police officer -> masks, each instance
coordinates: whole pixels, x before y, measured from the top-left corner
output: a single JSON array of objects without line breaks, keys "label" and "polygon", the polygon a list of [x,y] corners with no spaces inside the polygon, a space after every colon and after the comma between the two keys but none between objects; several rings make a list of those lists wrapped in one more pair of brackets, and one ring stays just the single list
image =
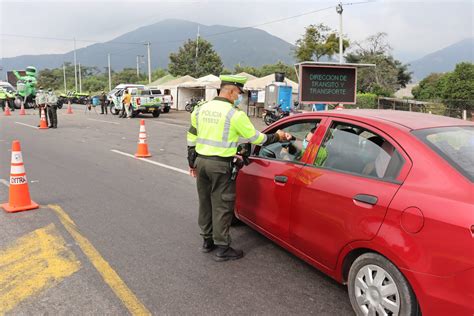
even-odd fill
[{"label": "police officer", "polygon": [[191,125],[187,134],[188,150],[188,161],[191,175],[197,178],[197,188],[199,199],[199,216],[198,221],[204,241],[201,251],[209,252],[217,248],[214,258],[217,261],[235,260],[243,257],[243,251],[230,247],[231,241],[229,230],[233,215],[235,196],[235,182],[231,180],[231,162],[237,151],[237,144],[240,137],[256,145],[265,145],[280,141],[287,141],[291,139],[291,135],[282,131],[269,135],[263,134],[256,130],[245,113],[237,108],[242,99],[243,88],[247,77],[226,75],[221,77],[221,86],[219,96],[195,109],[191,115]]},{"label": "police officer", "polygon": [[[41,114],[43,109],[45,114],[46,125],[48,125],[48,116],[46,107],[47,99],[46,93],[44,92],[43,87],[40,87],[37,91],[35,98],[35,101],[37,105],[38,106],[40,119],[41,119]],[[40,126],[39,124],[38,127]]]},{"label": "police officer", "polygon": [[102,91],[100,96],[99,98],[101,106],[101,113],[99,114],[104,114],[104,111],[106,115],[108,114],[107,103],[107,96],[105,92],[106,91]]},{"label": "police officer", "polygon": [[48,91],[46,98],[47,102],[47,105],[49,120],[50,123],[49,128],[57,128],[57,122],[58,124],[57,115],[57,105],[58,99],[56,95],[54,93],[51,88]]}]

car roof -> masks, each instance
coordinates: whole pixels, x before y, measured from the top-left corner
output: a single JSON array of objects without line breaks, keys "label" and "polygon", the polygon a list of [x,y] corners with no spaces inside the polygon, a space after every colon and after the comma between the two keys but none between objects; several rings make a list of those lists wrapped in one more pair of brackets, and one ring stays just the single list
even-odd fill
[{"label": "car roof", "polygon": [[370,120],[370,121],[393,125],[398,125],[399,128],[402,127],[413,130],[439,127],[456,126],[474,126],[473,122],[466,121],[449,117],[431,114],[415,112],[392,110],[355,109],[348,109],[344,110],[335,110],[316,112],[310,112],[316,115],[343,117],[353,119],[361,119],[364,121]]}]

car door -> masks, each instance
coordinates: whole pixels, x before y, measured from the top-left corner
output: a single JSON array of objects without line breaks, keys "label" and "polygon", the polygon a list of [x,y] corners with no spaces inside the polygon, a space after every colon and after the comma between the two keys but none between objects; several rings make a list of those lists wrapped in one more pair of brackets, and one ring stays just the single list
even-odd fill
[{"label": "car door", "polygon": [[289,231],[289,220],[292,186],[296,176],[304,165],[301,160],[305,152],[302,147],[303,139],[311,129],[315,127],[319,119],[297,120],[282,124],[269,131],[274,132],[278,129],[284,130],[296,137],[291,143],[276,143],[265,146],[254,148],[252,155],[249,157],[250,163],[239,171],[236,189],[237,194],[236,207],[236,212],[239,218],[256,226],[260,229],[280,239],[288,241]]},{"label": "car door", "polygon": [[383,220],[391,200],[401,185],[401,179],[410,166],[409,159],[393,140],[382,132],[360,122],[340,119],[332,119],[320,146],[316,148],[318,155],[302,168],[293,183],[292,204],[290,223],[290,243],[300,251],[329,269],[335,269],[339,253],[345,245],[356,240],[370,240],[375,236]]}]

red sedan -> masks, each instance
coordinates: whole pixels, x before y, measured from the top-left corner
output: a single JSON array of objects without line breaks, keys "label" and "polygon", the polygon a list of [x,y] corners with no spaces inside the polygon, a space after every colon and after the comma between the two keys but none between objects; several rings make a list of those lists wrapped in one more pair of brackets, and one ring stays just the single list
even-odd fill
[{"label": "red sedan", "polygon": [[474,123],[440,116],[409,112],[382,110],[344,110],[328,112],[316,112],[291,116],[268,127],[266,133],[281,129],[295,136],[294,141],[253,148],[249,157],[250,163],[239,172],[237,179],[237,197],[235,211],[238,218],[291,252],[338,281],[348,285],[349,298],[356,315],[474,315]]}]

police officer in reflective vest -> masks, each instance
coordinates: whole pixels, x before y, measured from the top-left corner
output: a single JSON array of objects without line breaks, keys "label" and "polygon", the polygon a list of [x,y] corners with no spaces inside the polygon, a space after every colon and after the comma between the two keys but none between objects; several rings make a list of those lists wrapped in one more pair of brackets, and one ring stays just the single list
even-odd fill
[{"label": "police officer in reflective vest", "polygon": [[58,121],[57,118],[57,105],[58,99],[54,92],[53,92],[51,88],[50,88],[46,96],[47,112],[48,112],[49,120],[50,123],[49,128],[57,128]]},{"label": "police officer in reflective vest", "polygon": [[199,215],[198,222],[204,242],[201,250],[207,253],[217,248],[214,258],[217,261],[235,260],[243,257],[243,251],[230,247],[231,241],[229,230],[233,215],[235,196],[235,181],[231,180],[232,159],[236,155],[239,138],[256,145],[265,145],[281,141],[287,141],[291,139],[291,135],[282,131],[278,131],[274,134],[266,135],[257,131],[245,113],[237,108],[241,100],[246,77],[226,75],[228,76],[220,76],[221,84],[219,96],[195,109],[191,115],[191,125],[187,134],[188,152],[188,161],[191,175],[197,178],[197,188],[199,199]]}]

